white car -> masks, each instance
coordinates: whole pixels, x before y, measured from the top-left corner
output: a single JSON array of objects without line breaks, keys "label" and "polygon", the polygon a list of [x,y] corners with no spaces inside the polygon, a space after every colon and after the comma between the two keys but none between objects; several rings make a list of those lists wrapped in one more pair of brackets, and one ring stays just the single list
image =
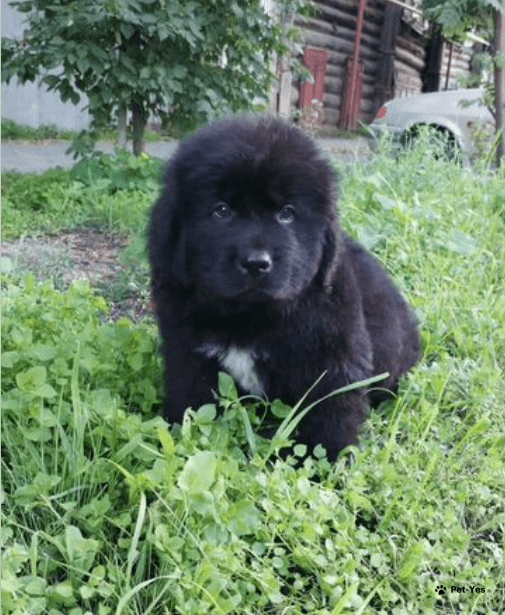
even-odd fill
[{"label": "white car", "polygon": [[416,135],[421,126],[430,126],[449,136],[449,141],[457,145],[458,149],[468,155],[474,154],[483,147],[482,140],[492,142],[495,123],[492,114],[482,101],[484,93],[482,89],[459,89],[457,90],[427,93],[391,100],[380,107],[373,122],[369,126],[373,147],[382,134],[386,131],[390,132],[394,139],[403,142]]}]

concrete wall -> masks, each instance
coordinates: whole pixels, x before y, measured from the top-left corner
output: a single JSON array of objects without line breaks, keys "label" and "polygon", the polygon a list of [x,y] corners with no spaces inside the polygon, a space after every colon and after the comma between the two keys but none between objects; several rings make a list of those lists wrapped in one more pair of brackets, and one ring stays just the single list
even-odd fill
[{"label": "concrete wall", "polygon": [[[1,84],[1,114],[2,118],[14,120],[18,123],[36,127],[44,125],[55,125],[61,129],[78,131],[87,127],[89,123],[89,116],[83,109],[87,103],[87,98],[83,96],[79,104],[75,106],[70,102],[62,103],[57,93],[47,91],[44,84],[39,81],[20,85],[14,77],[8,85],[4,83]],[[2,37],[22,38],[24,14],[20,13],[8,5],[10,0],[1,0],[1,17]]]}]

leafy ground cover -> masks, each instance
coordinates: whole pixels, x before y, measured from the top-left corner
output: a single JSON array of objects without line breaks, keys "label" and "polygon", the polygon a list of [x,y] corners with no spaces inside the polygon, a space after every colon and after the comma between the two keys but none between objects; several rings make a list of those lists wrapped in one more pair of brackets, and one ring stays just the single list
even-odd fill
[{"label": "leafy ground cover", "polygon": [[[331,466],[322,453],[305,460],[300,446],[285,460],[278,452],[283,440],[263,441],[252,433],[264,412],[241,401],[229,377],[220,377],[217,402],[188,412],[182,428],[169,427],[158,413],[162,396],[156,329],[152,321],[109,320],[107,301],[85,282],[76,281],[68,288],[15,271],[3,275],[2,330],[2,613],[59,615],[222,614],[461,614],[498,615],[505,612],[504,527],[505,357],[505,177],[497,173],[475,173],[424,155],[422,146],[397,160],[382,155],[367,163],[341,167],[341,211],[344,225],[378,256],[414,305],[423,334],[424,357],[404,382],[397,398],[370,414],[359,447],[347,451]],[[11,235],[90,222],[129,232],[144,219],[152,195],[134,185],[126,188],[64,176],[46,189],[58,195],[41,203],[42,214],[27,216]],[[15,208],[29,199],[30,183],[16,177],[7,179],[7,217],[17,225]],[[271,411],[284,416],[288,410],[277,401]],[[136,221],[129,226],[124,207],[130,207]],[[60,199],[73,206],[57,211]],[[139,238],[132,253],[141,254]]]}]

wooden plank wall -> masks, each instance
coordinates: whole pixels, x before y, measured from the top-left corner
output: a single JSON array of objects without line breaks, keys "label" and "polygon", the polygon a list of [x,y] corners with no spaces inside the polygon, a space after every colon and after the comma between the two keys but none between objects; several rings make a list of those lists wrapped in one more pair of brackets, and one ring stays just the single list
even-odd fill
[{"label": "wooden plank wall", "polygon": [[[302,31],[302,43],[307,46],[326,50],[328,54],[328,61],[324,107],[327,124],[335,125],[339,117],[345,65],[349,56],[353,50],[356,29],[358,5],[354,0],[318,0],[314,2],[318,10],[317,16],[310,18],[297,18],[295,23]],[[378,49],[381,29],[384,18],[384,10],[385,2],[381,0],[369,0],[365,11],[361,47],[361,59],[363,63],[363,95],[361,107],[362,120],[371,121],[373,98],[378,60]],[[299,98],[298,86],[292,91],[292,103],[297,107]]]},{"label": "wooden plank wall", "polygon": [[[328,54],[328,62],[324,103],[324,108],[327,124],[336,125],[339,118],[345,66],[348,58],[353,50],[356,29],[358,6],[356,0],[314,0],[318,13],[314,18],[296,18],[295,25],[300,28],[302,35],[301,45],[325,50]],[[394,96],[399,97],[412,95],[422,92],[422,77],[425,66],[426,54],[425,48],[428,23],[414,18],[407,10],[402,20],[398,37],[394,65]],[[385,11],[386,0],[368,0],[364,18],[361,46],[361,59],[363,63],[363,92],[361,106],[361,121],[370,122],[376,110],[374,106],[374,96],[379,58],[379,46]],[[449,87],[455,87],[457,75],[468,72],[470,56],[469,50],[455,47],[453,53],[450,83]],[[448,52],[448,45],[446,44],[439,89],[444,89]],[[294,108],[298,108],[299,96],[299,84],[294,83],[291,92],[291,103]]]}]

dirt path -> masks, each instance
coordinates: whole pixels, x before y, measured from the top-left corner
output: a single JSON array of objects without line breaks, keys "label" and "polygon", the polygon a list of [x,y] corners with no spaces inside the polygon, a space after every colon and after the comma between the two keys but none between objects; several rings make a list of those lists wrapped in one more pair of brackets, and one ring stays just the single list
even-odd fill
[{"label": "dirt path", "polygon": [[131,271],[129,267],[121,262],[120,255],[127,243],[125,238],[103,234],[96,231],[85,229],[62,233],[56,236],[46,236],[35,238],[26,238],[10,242],[2,242],[2,269],[9,268],[15,273],[33,272],[38,280],[53,279],[56,287],[64,291],[76,279],[85,279],[103,296],[112,303],[111,317],[115,319],[121,316],[127,316],[135,320],[147,316],[150,312],[147,271],[140,285],[129,283]]}]

